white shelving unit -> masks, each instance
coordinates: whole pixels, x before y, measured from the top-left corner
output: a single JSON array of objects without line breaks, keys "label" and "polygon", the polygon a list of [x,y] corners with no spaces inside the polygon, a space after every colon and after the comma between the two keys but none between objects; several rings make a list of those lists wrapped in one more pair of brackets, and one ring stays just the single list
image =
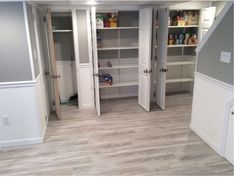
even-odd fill
[{"label": "white shelving unit", "polygon": [[[178,16],[186,14],[190,11],[190,14],[194,15],[198,15],[198,20],[199,20],[199,10],[189,10],[185,10],[185,12],[180,12],[181,10],[173,9],[175,10],[166,8],[161,10],[156,11],[156,23],[154,28],[155,30],[156,41],[154,38],[155,45],[153,46],[154,52],[155,60],[157,60],[153,64],[153,72],[156,76],[155,77],[155,83],[152,87],[157,98],[156,99],[157,104],[163,109],[165,109],[165,99],[166,93],[172,93],[186,91],[192,92],[193,88],[195,64],[195,49],[197,46],[197,44],[192,37],[195,33],[197,38],[200,26],[197,20],[190,24],[188,20],[188,25],[181,25],[183,22],[179,25],[178,21],[176,21]],[[186,33],[190,40],[185,41]],[[181,43],[179,36],[184,36]],[[169,41],[170,34],[173,40]],[[197,18],[189,18],[192,19],[197,19]],[[161,90],[165,90],[162,93]]]},{"label": "white shelving unit", "polygon": [[[97,33],[97,37],[101,38],[101,46],[97,47],[99,68],[98,67],[99,74],[110,74],[113,78],[113,84],[99,83],[100,93],[100,98],[111,98],[116,97],[120,94],[120,97],[138,95],[138,43],[139,21],[139,11],[119,11],[117,16],[118,20],[117,27],[105,27],[96,29]],[[97,15],[102,16],[106,19],[108,12],[96,12]],[[111,63],[112,67],[109,67],[107,63]]]}]

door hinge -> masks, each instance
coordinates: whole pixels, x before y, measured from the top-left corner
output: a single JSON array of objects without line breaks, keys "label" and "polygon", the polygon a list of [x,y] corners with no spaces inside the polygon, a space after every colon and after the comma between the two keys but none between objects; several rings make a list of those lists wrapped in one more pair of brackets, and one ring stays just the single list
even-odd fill
[{"label": "door hinge", "polygon": [[57,79],[61,77],[60,75],[51,75],[52,80],[53,79]]},{"label": "door hinge", "polygon": [[95,73],[94,72],[93,77],[99,77],[99,73]]},{"label": "door hinge", "polygon": [[54,107],[55,105],[55,101],[53,99],[52,103]]},{"label": "door hinge", "polygon": [[148,70],[146,69],[142,71],[147,74],[149,73],[152,73],[152,69]]},{"label": "door hinge", "polygon": [[154,97],[156,97],[156,93],[154,91],[153,96]]},{"label": "door hinge", "polygon": [[160,72],[168,72],[168,69],[166,68],[160,68]]},{"label": "door hinge", "polygon": [[155,61],[157,61],[157,56],[155,56]]}]

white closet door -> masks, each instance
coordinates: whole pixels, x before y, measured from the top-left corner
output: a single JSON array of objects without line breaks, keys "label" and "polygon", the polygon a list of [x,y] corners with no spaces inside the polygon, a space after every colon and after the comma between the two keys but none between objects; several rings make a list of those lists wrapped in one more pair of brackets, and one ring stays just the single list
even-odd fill
[{"label": "white closet door", "polygon": [[217,7],[208,7],[210,8],[206,8],[201,10],[200,31],[200,41],[203,38],[213,23],[215,18],[216,8]]},{"label": "white closet door", "polygon": [[234,113],[234,108],[232,105],[232,108],[230,110],[230,114],[228,122],[228,125],[227,134],[225,148],[225,158],[233,164],[234,164],[234,118],[233,111]]},{"label": "white closet door", "polygon": [[156,81],[156,92],[155,90],[156,96],[156,102],[160,107],[160,108],[164,110],[165,108],[165,99],[166,75],[167,67],[166,69],[167,53],[167,49],[168,29],[168,21],[169,9],[165,8],[164,9],[160,9],[158,12],[158,21],[159,27],[158,25],[157,40],[157,62]]},{"label": "white closet door", "polygon": [[95,106],[97,111],[97,115],[100,116],[100,103],[99,86],[99,82],[98,65],[97,47],[96,26],[96,11],[95,7],[92,7],[91,12],[91,19],[92,25],[91,29],[92,35],[92,46],[93,52],[92,50],[93,56],[93,68],[94,86],[95,102]]},{"label": "white closet door", "polygon": [[151,55],[152,27],[152,8],[143,8],[145,9],[140,9],[139,14],[139,64],[138,85],[138,104],[143,107],[146,111],[150,111],[150,90],[151,70]]}]

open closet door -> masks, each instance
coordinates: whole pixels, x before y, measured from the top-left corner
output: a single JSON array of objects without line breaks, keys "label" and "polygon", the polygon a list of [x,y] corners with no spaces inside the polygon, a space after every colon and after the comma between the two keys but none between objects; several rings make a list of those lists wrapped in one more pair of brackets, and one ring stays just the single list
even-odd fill
[{"label": "open closet door", "polygon": [[167,49],[168,29],[168,21],[169,9],[166,8],[158,10],[158,22],[157,41],[157,58],[156,77],[156,91],[155,89],[156,97],[156,102],[163,111],[165,108],[165,100],[166,74],[167,70],[166,66],[167,56]]},{"label": "open closet door", "polygon": [[61,120],[61,111],[60,100],[59,91],[58,80],[59,76],[57,75],[56,62],[55,53],[54,42],[52,29],[51,14],[51,10],[49,9],[47,9],[47,20],[46,18],[47,24],[48,41],[49,45],[50,57],[49,57],[51,65],[51,76],[53,88],[54,103],[56,115],[58,120]]},{"label": "open closet door", "polygon": [[206,34],[213,23],[215,18],[216,8],[217,7],[209,7],[201,10],[200,26],[200,42],[201,40],[205,35]]},{"label": "open closet door", "polygon": [[152,8],[143,8],[145,9],[140,9],[139,14],[139,64],[138,83],[138,87],[139,85],[138,92],[138,104],[143,107],[146,111],[150,111],[150,93],[151,83],[150,85],[151,77],[151,62],[152,34]]},{"label": "open closet door", "polygon": [[98,64],[97,47],[97,43],[96,38],[97,40],[96,33],[96,11],[95,7],[92,7],[91,12],[91,20],[92,24],[91,25],[92,41],[92,45],[93,63],[93,69],[94,85],[95,103],[96,108],[97,112],[97,115],[100,116],[100,103],[99,86],[99,77]]}]

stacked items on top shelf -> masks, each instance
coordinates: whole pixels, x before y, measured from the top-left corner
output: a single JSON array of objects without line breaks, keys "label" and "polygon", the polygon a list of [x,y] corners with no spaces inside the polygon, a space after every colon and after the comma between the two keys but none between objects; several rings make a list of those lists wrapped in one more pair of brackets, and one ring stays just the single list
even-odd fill
[{"label": "stacked items on top shelf", "polygon": [[167,61],[167,65],[168,71],[166,77],[166,92],[188,91],[192,92],[193,84],[193,76],[195,61],[195,48],[198,42],[198,38],[199,10],[169,10],[168,27],[168,40]]},{"label": "stacked items on top shelf", "polygon": [[[129,96],[137,96],[138,92],[138,43],[139,15],[138,11],[120,11],[118,12],[107,12],[109,13],[101,12],[97,12],[96,16],[97,38],[98,62],[99,66],[100,84],[100,88],[101,98],[109,98]],[[103,89],[108,88],[110,89]]]}]

